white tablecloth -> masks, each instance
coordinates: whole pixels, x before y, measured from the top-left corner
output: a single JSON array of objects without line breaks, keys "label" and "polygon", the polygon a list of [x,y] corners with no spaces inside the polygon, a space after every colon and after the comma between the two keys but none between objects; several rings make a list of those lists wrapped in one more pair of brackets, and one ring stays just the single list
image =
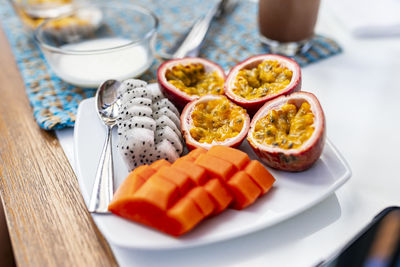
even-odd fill
[{"label": "white tablecloth", "polygon": [[[278,225],[247,236],[224,242],[197,248],[164,252],[150,252],[121,249],[111,245],[117,259],[121,266],[287,266],[311,266],[331,254],[347,242],[383,208],[390,205],[400,205],[400,178],[398,166],[400,147],[400,81],[400,38],[378,39],[356,39],[337,22],[323,1],[316,32],[334,37],[342,46],[344,50],[342,54],[303,68],[303,90],[313,92],[320,100],[326,115],[328,136],[348,161],[353,171],[353,176],[350,181],[330,197],[316,206],[297,216]],[[59,130],[57,134],[69,160],[73,165],[73,129]]]}]

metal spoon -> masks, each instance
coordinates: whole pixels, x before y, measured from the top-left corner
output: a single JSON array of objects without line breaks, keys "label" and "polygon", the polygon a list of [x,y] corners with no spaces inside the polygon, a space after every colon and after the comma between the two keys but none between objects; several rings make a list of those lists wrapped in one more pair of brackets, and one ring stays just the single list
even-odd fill
[{"label": "metal spoon", "polygon": [[104,144],[98,167],[89,206],[89,211],[96,213],[108,213],[108,206],[111,201],[113,194],[113,185],[114,181],[113,170],[112,143],[111,139],[112,133],[112,128],[116,125],[119,112],[118,89],[120,87],[121,83],[115,80],[108,80],[100,85],[96,93],[96,108],[99,116],[107,128],[107,133],[106,140]]}]

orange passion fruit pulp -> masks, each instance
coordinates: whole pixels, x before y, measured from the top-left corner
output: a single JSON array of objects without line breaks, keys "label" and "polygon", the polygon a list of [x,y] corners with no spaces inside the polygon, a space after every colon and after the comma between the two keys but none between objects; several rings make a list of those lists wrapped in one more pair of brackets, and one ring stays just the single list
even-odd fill
[{"label": "orange passion fruit pulp", "polygon": [[224,92],[225,75],[223,70],[220,66],[213,62],[202,58],[184,58],[166,61],[160,66],[157,72],[157,77],[160,88],[166,97],[181,109],[189,102],[195,100],[204,95],[210,94],[215,95],[222,95]]},{"label": "orange passion fruit pulp", "polygon": [[205,95],[196,100],[191,102],[186,106],[181,115],[181,125],[186,144],[189,150],[199,147],[209,149],[214,145],[223,145],[233,147],[239,146],[245,137],[249,129],[250,119],[245,109],[228,100],[225,96],[217,95]]},{"label": "orange passion fruit pulp", "polygon": [[283,95],[266,103],[253,117],[247,137],[249,144],[262,161],[272,168],[288,171],[302,171],[308,169],[317,161],[321,154],[325,143],[325,119],[323,111],[318,100],[312,93],[304,92],[296,92],[289,95]]},{"label": "orange passion fruit pulp", "polygon": [[236,65],[229,73],[224,86],[225,95],[232,101],[248,110],[249,114],[255,114],[262,105],[268,101],[282,95],[286,95],[301,89],[301,71],[299,65],[293,60],[279,55],[269,54],[264,54],[249,58]]}]

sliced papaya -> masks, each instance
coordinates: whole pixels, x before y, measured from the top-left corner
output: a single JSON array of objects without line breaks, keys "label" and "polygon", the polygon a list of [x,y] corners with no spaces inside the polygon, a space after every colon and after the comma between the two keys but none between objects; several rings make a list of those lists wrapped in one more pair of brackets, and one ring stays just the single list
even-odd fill
[{"label": "sliced papaya", "polygon": [[177,186],[179,189],[180,195],[183,196],[192,188],[195,186],[194,182],[190,179],[188,175],[178,169],[171,167],[167,166],[163,166],[158,170],[156,174],[161,176]]},{"label": "sliced papaya", "polygon": [[132,171],[118,188],[116,192],[114,193],[113,200],[110,204],[108,208],[110,211],[114,210],[114,206],[118,206],[120,201],[124,199],[132,197],[133,195],[146,181],[145,179],[138,175],[133,172]]},{"label": "sliced papaya", "polygon": [[178,200],[179,196],[179,190],[177,186],[173,183],[156,174],[151,177],[139,188],[134,195],[135,199],[138,199],[142,201],[147,202],[165,211],[170,207]]},{"label": "sliced papaya", "polygon": [[120,216],[149,226],[174,236],[179,236],[191,230],[202,220],[208,216],[217,214],[225,210],[229,205],[236,209],[242,209],[252,204],[262,194],[266,193],[272,186],[275,180],[266,168],[258,161],[250,161],[246,154],[235,149],[219,146],[215,146],[208,151],[201,149],[194,150],[187,155],[177,160],[172,165],[166,160],[155,161],[151,166],[143,165],[132,171],[118,189],[109,207],[110,211]]},{"label": "sliced papaya", "polygon": [[167,211],[167,217],[171,218],[177,222],[175,226],[172,222],[169,229],[165,229],[167,233],[172,234],[170,235],[178,236],[183,234],[190,230],[202,220],[204,216],[195,203],[191,198],[184,197],[177,202],[172,208]]},{"label": "sliced papaya", "polygon": [[205,149],[200,147],[198,148],[197,148],[188,153],[187,156],[193,158],[191,159],[195,160],[201,155],[206,153],[208,151]]},{"label": "sliced papaya", "polygon": [[243,171],[238,171],[232,178],[227,181],[227,185],[234,197],[234,200],[231,206],[235,209],[242,209],[248,206],[254,202],[261,194],[261,190],[257,184]]},{"label": "sliced papaya", "polygon": [[209,215],[213,212],[215,208],[215,204],[214,203],[209,195],[203,187],[197,186],[189,192],[186,196],[192,199],[205,217]]},{"label": "sliced papaya", "polygon": [[165,166],[170,166],[171,164],[171,163],[164,159],[159,159],[161,160],[158,160],[154,162],[150,165],[150,167],[157,171],[162,167]]},{"label": "sliced papaya", "polygon": [[262,194],[265,194],[272,186],[275,181],[275,179],[270,173],[260,162],[256,160],[252,160],[245,168],[244,171],[255,181],[257,185],[261,188]]},{"label": "sliced papaya", "polygon": [[138,175],[145,179],[146,180],[156,172],[156,170],[152,168],[148,165],[142,165],[136,168],[135,168],[133,172]]},{"label": "sliced papaya", "polygon": [[203,185],[208,179],[208,177],[205,169],[197,165],[193,162],[184,157],[182,157],[178,159],[172,164],[172,167],[176,168],[181,171],[187,174],[192,180],[196,185]]},{"label": "sliced papaya", "polygon": [[206,169],[206,170],[210,176],[218,177],[219,178],[223,181],[225,181],[233,174],[235,170],[233,164],[229,162],[208,154],[209,153],[204,153],[206,154],[202,154],[196,159],[195,163],[200,166]]},{"label": "sliced papaya", "polygon": [[208,154],[216,157],[220,159],[222,159],[231,163],[235,166],[237,170],[242,170],[250,161],[250,159],[248,155],[244,152],[240,151],[240,150],[225,146],[221,145],[217,145],[212,147],[211,148],[207,153]]},{"label": "sliced papaya", "polygon": [[231,194],[230,193],[221,182],[218,178],[213,178],[208,181],[204,186],[204,188],[210,196],[213,201],[215,205],[215,208],[213,214],[217,214],[225,210],[232,201],[233,199]]}]

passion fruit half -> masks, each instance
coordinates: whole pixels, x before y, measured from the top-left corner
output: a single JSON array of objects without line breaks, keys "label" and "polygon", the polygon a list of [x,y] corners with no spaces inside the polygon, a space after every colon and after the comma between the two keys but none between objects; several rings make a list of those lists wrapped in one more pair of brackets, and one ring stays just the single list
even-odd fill
[{"label": "passion fruit half", "polygon": [[196,100],[189,103],[184,109],[181,115],[181,124],[182,132],[189,150],[200,147],[209,149],[214,145],[223,145],[233,147],[239,146],[246,136],[250,123],[250,118],[245,109],[228,100],[225,96],[215,95],[205,95]]},{"label": "passion fruit half", "polygon": [[264,103],[279,96],[288,94],[301,89],[301,71],[299,65],[292,59],[278,55],[270,54],[264,54],[262,55],[254,56],[247,59],[236,65],[229,73],[224,86],[225,94],[228,98],[237,104],[247,109],[250,114],[255,114]]},{"label": "passion fruit half", "polygon": [[224,91],[225,74],[222,68],[214,62],[200,58],[185,58],[166,61],[158,68],[157,77],[159,85],[165,96],[177,106],[182,109],[187,103],[197,99],[201,96],[209,94],[218,95],[222,95]]},{"label": "passion fruit half", "polygon": [[266,103],[253,117],[247,137],[249,144],[262,161],[272,168],[288,171],[302,171],[308,169],[317,161],[321,154],[325,143],[325,119],[323,111],[318,100],[312,93],[304,92],[296,92],[286,96],[281,96]]}]

